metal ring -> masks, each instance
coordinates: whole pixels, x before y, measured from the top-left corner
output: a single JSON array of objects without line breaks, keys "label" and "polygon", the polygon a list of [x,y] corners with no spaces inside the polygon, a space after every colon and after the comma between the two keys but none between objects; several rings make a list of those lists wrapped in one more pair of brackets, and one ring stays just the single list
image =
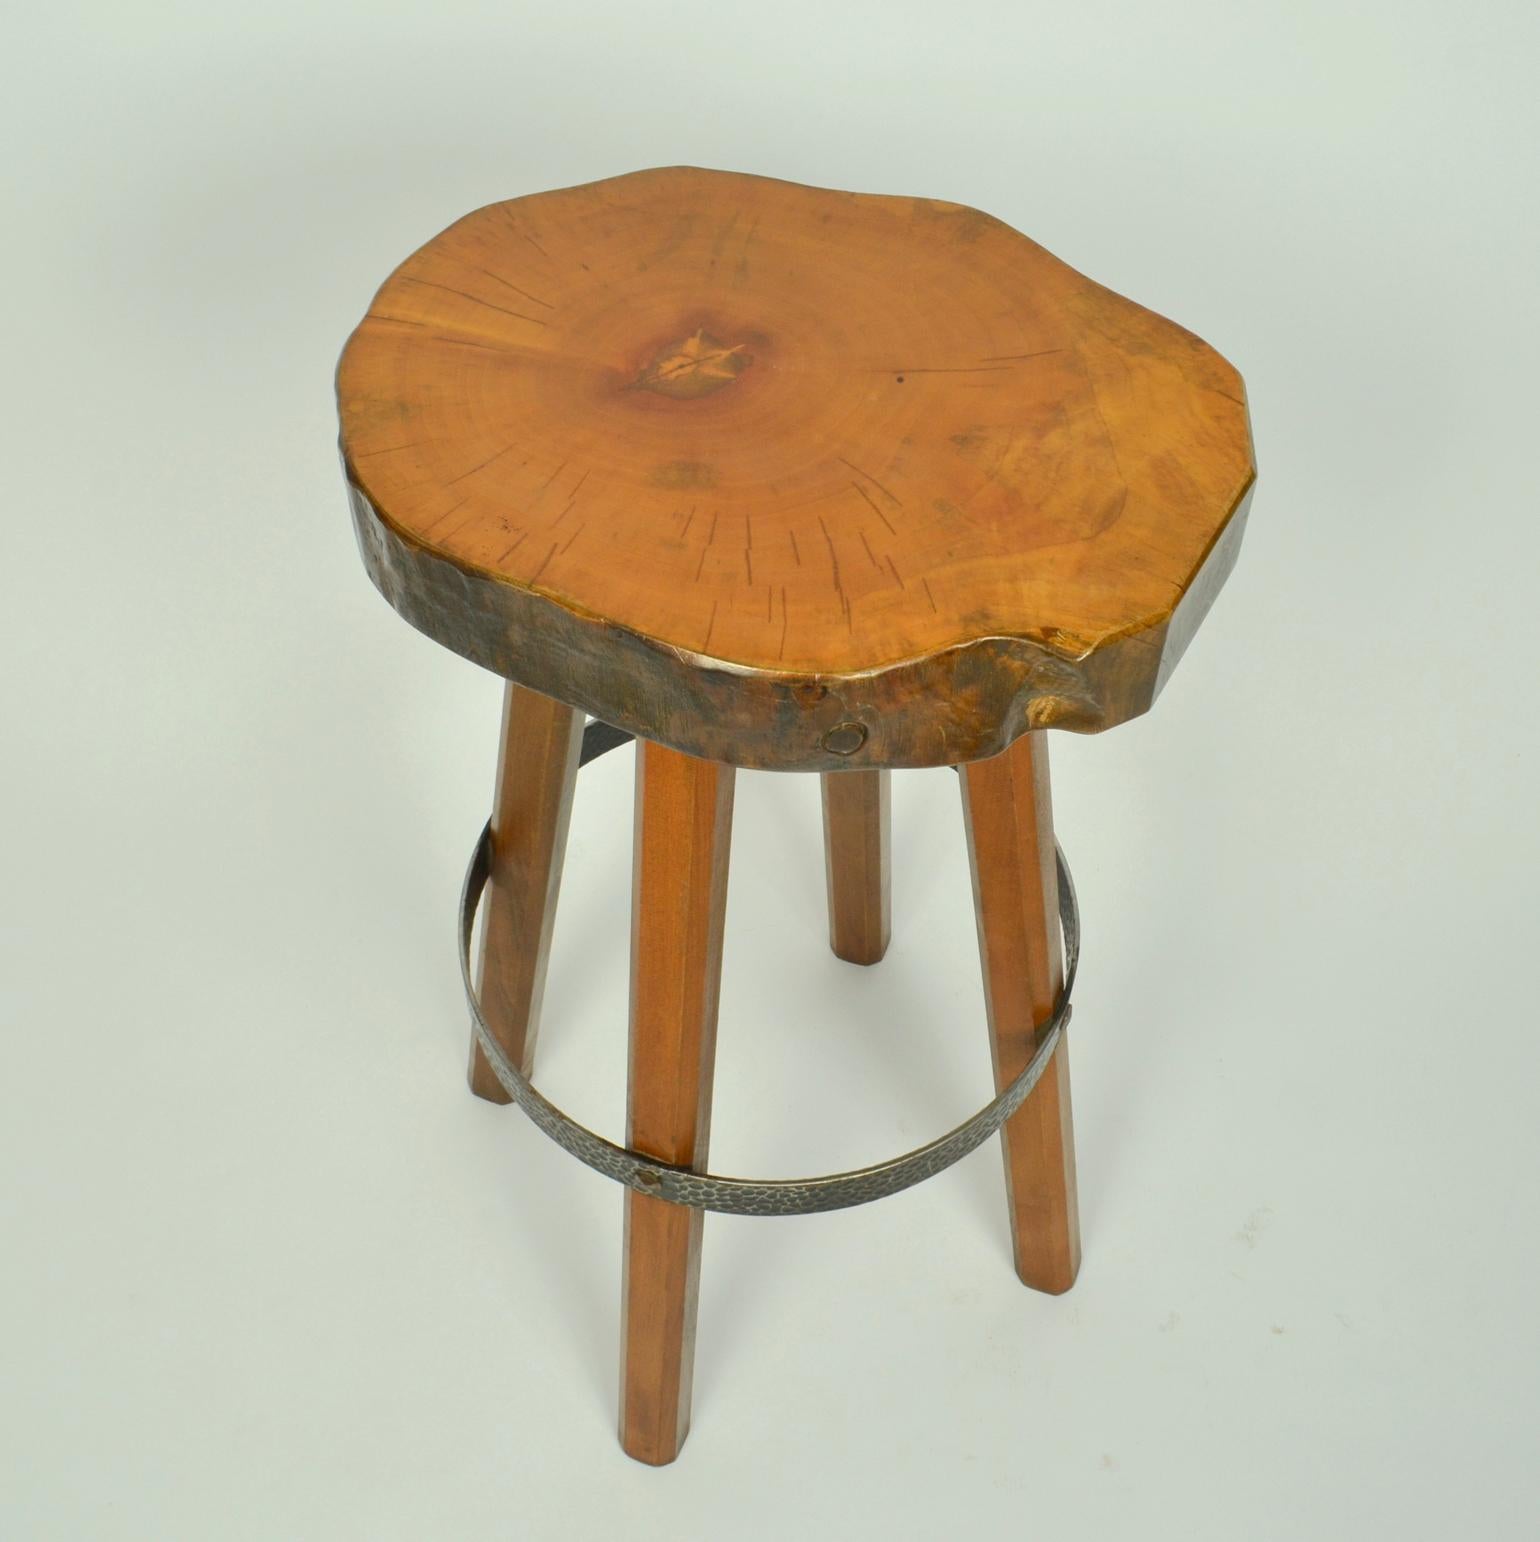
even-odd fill
[{"label": "metal ring", "polygon": [[889,1161],[832,1175],[784,1180],[752,1179],[715,1175],[665,1163],[602,1138],[554,1106],[509,1059],[488,1027],[474,988],[470,958],[475,915],[490,872],[492,845],[490,821],[482,832],[466,875],[460,904],[460,959],[462,979],[476,1037],[501,1087],[547,1136],[588,1166],[631,1189],[692,1208],[743,1215],[786,1215],[815,1213],[866,1203],[904,1190],[945,1169],[984,1143],[1023,1104],[1050,1062],[1071,1016],[1069,998],[1079,958],[1079,916],[1071,877],[1061,849],[1056,848],[1060,914],[1065,950],[1065,980],[1051,1016],[1038,1030],[1038,1045],[1028,1065],[988,1104],[944,1136]]}]

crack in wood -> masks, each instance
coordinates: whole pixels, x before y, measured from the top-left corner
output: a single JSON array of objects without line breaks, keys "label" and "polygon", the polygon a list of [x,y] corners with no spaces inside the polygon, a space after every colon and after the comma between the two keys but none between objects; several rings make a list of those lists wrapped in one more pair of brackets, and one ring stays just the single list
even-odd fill
[{"label": "crack in wood", "polygon": [[491,278],[527,300],[548,309],[556,309],[551,303],[540,298],[514,284],[492,270],[480,267],[475,270]]},{"label": "crack in wood", "polygon": [[519,446],[519,442],[512,442],[466,471],[451,479],[447,485],[455,485],[478,472]]},{"label": "crack in wood", "polygon": [[993,356],[985,356],[983,362],[987,364],[992,363],[1019,362],[1065,352],[1065,348],[1057,347],[1022,354]]},{"label": "crack in wood", "polygon": [[858,493],[888,530],[890,534],[894,535],[898,533],[876,502],[859,483],[853,481],[849,484]]},{"label": "crack in wood", "polygon": [[553,543],[545,558],[530,576],[528,583],[533,584],[539,579],[558,552],[557,544]]},{"label": "crack in wood", "polygon": [[544,328],[548,323],[541,319],[497,305],[467,291],[432,281],[422,280],[408,275],[403,277],[403,282],[436,289],[455,295],[503,314],[527,321]]},{"label": "crack in wood", "polygon": [[859,466],[842,456],[838,456],[839,461],[850,469],[868,480],[896,506],[902,506],[902,501],[888,488],[876,478]]}]

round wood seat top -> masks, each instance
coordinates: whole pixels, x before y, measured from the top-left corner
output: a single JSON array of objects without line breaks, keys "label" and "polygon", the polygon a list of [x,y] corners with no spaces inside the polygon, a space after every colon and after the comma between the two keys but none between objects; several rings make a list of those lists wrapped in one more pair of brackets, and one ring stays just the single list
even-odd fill
[{"label": "round wood seat top", "polygon": [[1233,563],[1254,471],[1243,388],[1235,369],[1191,333],[1088,280],[997,219],[955,203],[831,191],[739,174],[673,167],[480,208],[429,242],[391,274],[346,346],[337,375],[344,459],[365,563],[390,602],[428,635],[505,676],[673,747],[742,765],[797,769],[954,763],[996,753],[1027,728],[1102,729],[1147,709]]}]

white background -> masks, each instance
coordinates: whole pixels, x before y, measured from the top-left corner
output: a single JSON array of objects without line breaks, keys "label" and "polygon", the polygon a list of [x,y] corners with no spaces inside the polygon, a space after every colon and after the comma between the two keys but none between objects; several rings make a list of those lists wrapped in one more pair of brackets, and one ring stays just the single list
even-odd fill
[{"label": "white background", "polygon": [[[793,4],[37,5],[7,21],[3,567],[0,1183],[0,1534],[7,1538],[1524,1538],[1536,1524],[1536,813],[1535,8],[1516,4]],[[1086,1264],[1073,1294],[1048,1300],[1016,1284],[993,1150],[881,1206],[801,1221],[708,1221],[693,1436],[671,1470],[634,1466],[614,1442],[621,1197],[521,1119],[468,1096],[451,920],[462,865],[490,800],[499,683],[406,627],[368,586],[355,552],[335,452],[331,373],[342,341],[393,264],[461,213],[493,199],[678,161],[977,204],[1215,344],[1247,377],[1262,473],[1241,563],[1155,712],[1102,738],[1054,737],[1058,824],[1077,873],[1087,933],[1073,1048]],[[988,1093],[987,1050],[955,778],[940,770],[895,779],[895,943],[878,970],[840,966],[826,949],[816,780],[746,773],[738,780],[713,1159],[725,1172],[807,1172],[876,1159],[946,1128]],[[553,954],[539,1077],[554,1098],[611,1134],[622,1128],[631,751],[584,773]]]}]

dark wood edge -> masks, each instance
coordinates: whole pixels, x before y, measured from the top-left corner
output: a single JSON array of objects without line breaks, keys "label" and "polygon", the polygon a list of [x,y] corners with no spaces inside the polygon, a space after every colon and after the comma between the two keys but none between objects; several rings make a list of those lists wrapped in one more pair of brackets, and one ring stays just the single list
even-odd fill
[{"label": "dark wood edge", "polygon": [[986,636],[858,674],[824,675],[747,669],[648,638],[544,594],[465,567],[403,534],[374,506],[349,473],[343,457],[358,544],[370,578],[394,609],[425,635],[506,679],[557,698],[619,728],[689,754],[748,768],[795,771],[949,766],[994,756],[1028,730],[1051,728],[1096,733],[1146,712],[1236,558],[1250,484],[1175,613],[1147,627],[1110,638],[1080,659],[1064,657],[1030,637]]}]

